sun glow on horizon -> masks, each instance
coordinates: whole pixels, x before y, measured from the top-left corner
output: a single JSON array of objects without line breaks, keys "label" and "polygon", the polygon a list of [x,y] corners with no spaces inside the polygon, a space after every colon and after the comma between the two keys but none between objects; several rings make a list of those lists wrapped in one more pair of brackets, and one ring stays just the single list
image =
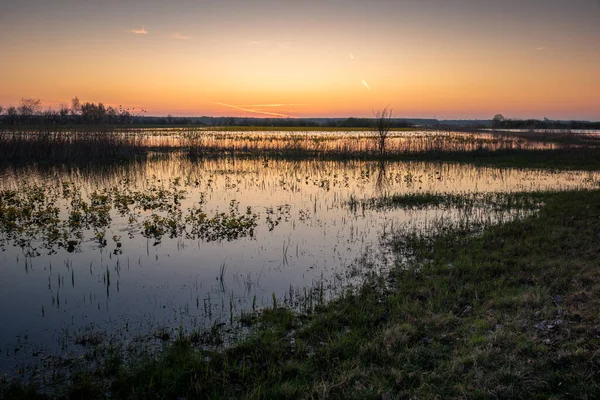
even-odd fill
[{"label": "sun glow on horizon", "polygon": [[[148,115],[306,117],[365,117],[389,103],[399,117],[490,118],[497,113],[518,118],[600,119],[600,79],[596,78],[600,63],[600,29],[593,15],[600,16],[600,7],[586,0],[576,9],[551,0],[542,8],[510,0],[502,7],[490,1],[464,8],[433,0],[435,8],[421,3],[386,3],[375,9],[355,0],[349,0],[346,6],[308,0],[304,5],[284,2],[269,4],[234,1],[229,4],[190,4],[177,0],[178,7],[163,8],[156,0],[148,0],[142,14],[122,5],[113,11],[97,5],[75,5],[67,17],[60,5],[48,10],[40,0],[31,0],[38,3],[39,13],[15,6],[0,25],[2,55],[12,62],[0,64],[0,106],[16,105],[22,97],[40,98],[47,108],[67,104],[76,94],[81,100],[148,109]],[[549,23],[559,18],[574,25],[563,24],[560,29]],[[513,17],[499,19],[494,10]]]}]

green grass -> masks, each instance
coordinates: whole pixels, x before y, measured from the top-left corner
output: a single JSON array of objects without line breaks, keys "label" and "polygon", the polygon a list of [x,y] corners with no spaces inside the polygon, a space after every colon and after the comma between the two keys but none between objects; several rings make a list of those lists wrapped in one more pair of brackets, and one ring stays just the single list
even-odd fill
[{"label": "green grass", "polygon": [[[202,350],[193,346],[189,337],[181,337],[158,354],[133,357],[127,362],[120,360],[103,363],[95,370],[78,373],[70,385],[57,392],[66,398],[106,398],[146,399],[203,398],[497,398],[598,398],[600,394],[600,240],[600,190],[543,194],[544,207],[535,215],[526,219],[489,227],[480,236],[456,229],[447,229],[435,237],[413,235],[391,238],[392,249],[400,254],[409,249],[414,256],[409,264],[399,264],[385,277],[372,277],[361,288],[304,315],[281,308],[267,310],[255,316],[253,333],[228,348],[215,350]],[[32,388],[5,384],[4,398],[41,398]]]},{"label": "green grass", "polygon": [[600,150],[596,148],[580,148],[578,149],[536,150],[501,150],[493,151],[485,150],[463,151],[431,151],[409,154],[394,155],[394,159],[409,161],[415,160],[422,161],[434,161],[467,163],[477,165],[512,168],[571,169],[600,170]]},{"label": "green grass", "polygon": [[539,208],[543,203],[544,198],[548,196],[549,192],[518,192],[514,193],[496,192],[443,193],[418,192],[414,193],[394,194],[370,198],[359,201],[352,197],[348,205],[355,210],[359,207],[366,209],[390,209],[397,208],[414,210],[415,209],[457,209],[463,211],[468,211],[478,207],[490,210],[533,210]]}]

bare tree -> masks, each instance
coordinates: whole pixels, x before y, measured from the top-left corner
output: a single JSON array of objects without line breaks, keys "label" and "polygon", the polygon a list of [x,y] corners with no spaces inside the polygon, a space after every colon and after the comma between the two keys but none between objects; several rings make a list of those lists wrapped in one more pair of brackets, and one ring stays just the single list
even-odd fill
[{"label": "bare tree", "polygon": [[379,154],[380,155],[384,155],[386,151],[387,141],[389,136],[389,132],[392,124],[392,109],[389,109],[389,106],[387,106],[381,110],[375,111],[373,112],[375,119],[375,125],[374,129],[375,135],[375,139]]},{"label": "bare tree", "polygon": [[0,115],[1,115],[4,109],[3,106],[0,105]]},{"label": "bare tree", "polygon": [[40,113],[41,109],[41,100],[32,98],[22,98],[20,104],[18,108],[19,114],[22,116],[30,116],[35,115]]},{"label": "bare tree", "polygon": [[81,109],[81,106],[80,101],[76,95],[71,101],[72,105],[71,110],[72,115],[76,115],[80,113]]}]

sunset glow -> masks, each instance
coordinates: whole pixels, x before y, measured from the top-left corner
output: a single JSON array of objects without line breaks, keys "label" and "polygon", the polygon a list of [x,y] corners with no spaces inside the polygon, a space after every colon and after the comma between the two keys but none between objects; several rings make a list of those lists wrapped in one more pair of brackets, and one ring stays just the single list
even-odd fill
[{"label": "sunset glow", "polygon": [[497,113],[516,118],[543,118],[600,120],[600,2],[593,0],[467,1],[418,0],[396,1],[206,1],[110,0],[92,3],[66,0],[22,0],[3,5],[0,14],[0,106],[16,105],[22,97],[40,98],[45,107],[69,103],[72,97],[111,105],[146,109],[148,115],[302,117],[323,117],[372,116],[372,110],[390,105],[396,116],[430,118],[490,118]]}]

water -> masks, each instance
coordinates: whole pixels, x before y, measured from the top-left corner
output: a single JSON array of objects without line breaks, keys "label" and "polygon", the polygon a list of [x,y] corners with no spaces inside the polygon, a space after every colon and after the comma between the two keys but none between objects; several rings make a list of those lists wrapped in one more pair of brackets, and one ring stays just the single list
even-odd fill
[{"label": "water", "polygon": [[[359,280],[364,268],[385,268],[388,257],[379,242],[384,232],[395,226],[427,226],[427,222],[441,216],[460,218],[454,210],[357,210],[347,206],[350,199],[365,199],[387,194],[428,192],[443,193],[527,191],[550,189],[570,189],[598,186],[600,173],[502,169],[455,164],[400,162],[243,160],[225,159],[194,161],[173,155],[110,166],[76,167],[48,167],[26,166],[6,168],[1,172],[1,192],[24,196],[36,188],[45,194],[44,207],[57,207],[56,220],[39,224],[29,223],[11,232],[2,221],[0,264],[0,373],[12,373],[17,365],[29,362],[37,354],[75,351],[83,331],[101,331],[125,340],[163,328],[174,329],[182,325],[187,331],[228,321],[242,311],[271,305],[273,294],[282,302],[292,305],[303,297],[305,288],[324,288],[326,298],[334,296],[348,284]],[[91,197],[105,193],[109,198],[103,219],[75,229],[66,222],[74,208],[74,193],[80,193],[80,200],[92,206]],[[205,233],[194,231],[188,218],[194,208],[214,220]],[[177,227],[172,236],[167,228],[162,235],[153,215],[172,220]],[[120,213],[114,203],[115,197],[137,199]],[[64,237],[52,238],[54,226],[65,230]],[[155,205],[145,210],[140,205],[142,200]],[[478,214],[480,218],[491,217],[484,210]],[[243,227],[232,222],[247,221]],[[371,263],[358,262],[366,257]]]}]

